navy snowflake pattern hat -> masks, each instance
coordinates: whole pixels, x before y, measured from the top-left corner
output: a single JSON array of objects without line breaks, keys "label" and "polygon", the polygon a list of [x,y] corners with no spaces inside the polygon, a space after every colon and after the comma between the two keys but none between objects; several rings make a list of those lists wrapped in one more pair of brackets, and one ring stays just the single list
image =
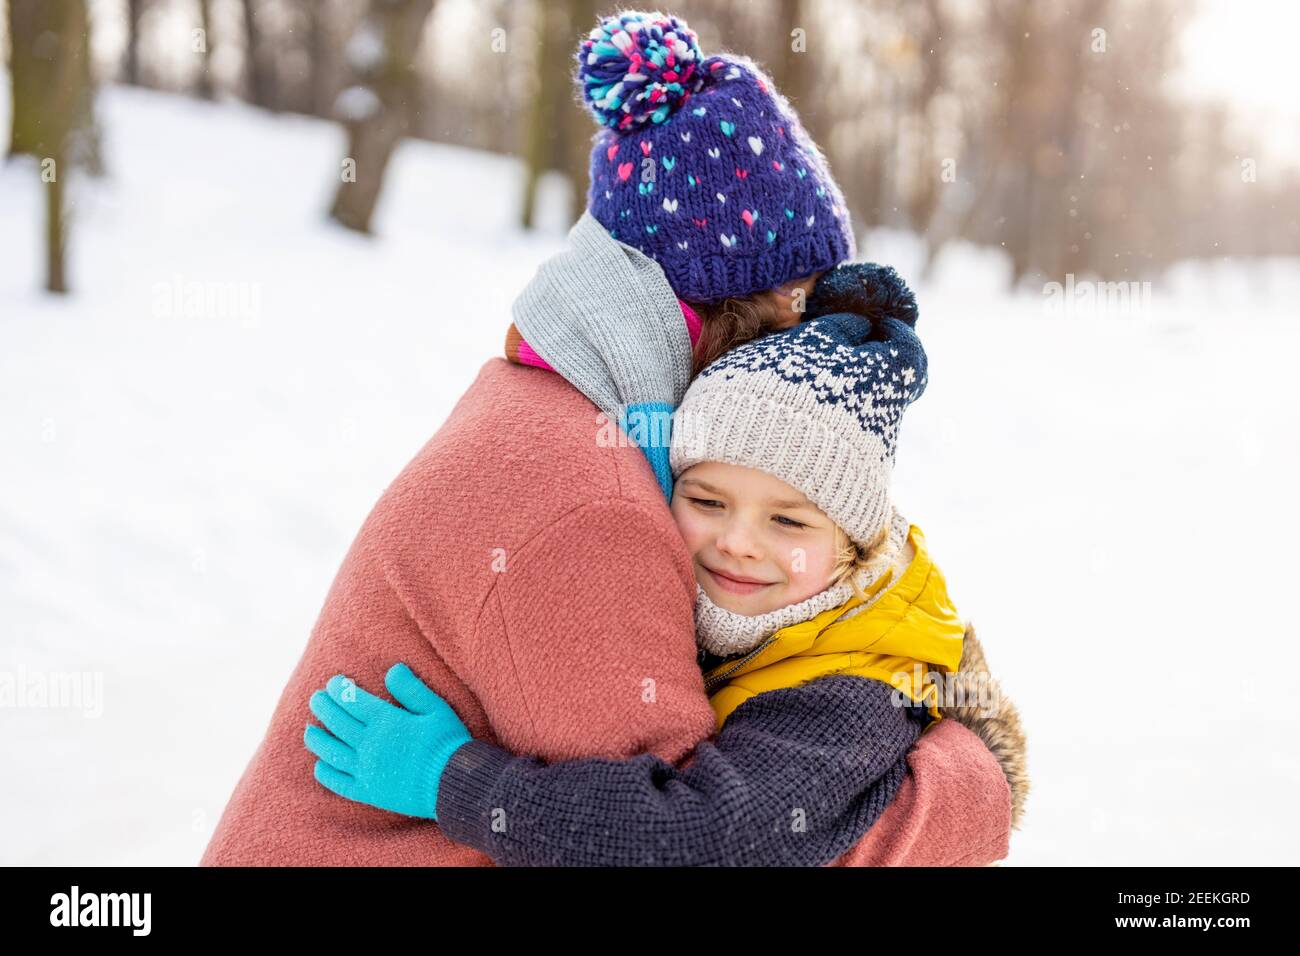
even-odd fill
[{"label": "navy snowflake pattern hat", "polygon": [[[890,484],[903,411],[922,394],[928,381],[926,354],[913,326],[893,313],[870,316],[846,312],[821,316],[739,346],[713,362],[693,381],[673,419],[670,461],[674,478],[699,461],[718,461],[759,469],[800,490],[858,544],[868,546],[888,520],[891,511]],[[902,313],[912,301],[908,292]]]},{"label": "navy snowflake pattern hat", "polygon": [[792,107],[756,63],[740,55],[702,56],[695,33],[681,19],[664,14],[629,11],[604,18],[579,45],[575,77],[583,100],[603,127],[592,143],[588,208],[616,239],[640,250],[661,265],[678,297],[703,304],[766,290],[853,259],[857,250],[846,205],[821,151],[807,134]]}]

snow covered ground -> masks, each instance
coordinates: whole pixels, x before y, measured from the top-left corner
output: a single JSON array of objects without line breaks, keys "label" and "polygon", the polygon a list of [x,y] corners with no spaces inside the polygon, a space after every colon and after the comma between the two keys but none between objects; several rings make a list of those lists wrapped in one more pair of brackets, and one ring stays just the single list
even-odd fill
[{"label": "snow covered ground", "polygon": [[[299,657],[344,551],[380,492],[436,429],[487,358],[499,353],[511,299],[564,237],[558,214],[534,237],[514,226],[522,173],[511,160],[444,146],[407,143],[397,155],[372,242],[335,230],[323,218],[343,140],[331,124],[113,87],[103,93],[109,179],[77,182],[70,278],[76,293],[61,301],[40,294],[40,188],[33,163],[0,165],[0,678],[70,679],[68,706],[0,705],[0,864],[194,864]],[[1290,667],[1300,628],[1291,611],[1300,470],[1300,263],[1187,265],[1154,284],[1133,315],[1003,292],[1004,261],[994,252],[955,248],[919,296],[932,385],[905,421],[896,484],[900,507],[925,530],[959,608],[977,626],[994,671],[1022,709],[1034,787],[1009,864],[1279,864],[1300,862],[1297,692]],[[916,277],[913,243],[882,233],[861,251]]]}]

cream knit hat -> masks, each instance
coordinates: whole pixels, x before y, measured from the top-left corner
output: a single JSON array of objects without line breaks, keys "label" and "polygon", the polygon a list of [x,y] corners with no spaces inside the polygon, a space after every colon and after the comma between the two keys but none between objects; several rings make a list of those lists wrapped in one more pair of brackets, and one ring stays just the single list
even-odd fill
[{"label": "cream knit hat", "polygon": [[927,381],[926,355],[914,330],[905,321],[842,312],[810,320],[739,346],[713,362],[693,381],[673,417],[670,462],[674,478],[699,461],[719,461],[763,470],[800,490],[859,545],[870,544],[891,515],[890,481],[903,409],[922,394]]}]

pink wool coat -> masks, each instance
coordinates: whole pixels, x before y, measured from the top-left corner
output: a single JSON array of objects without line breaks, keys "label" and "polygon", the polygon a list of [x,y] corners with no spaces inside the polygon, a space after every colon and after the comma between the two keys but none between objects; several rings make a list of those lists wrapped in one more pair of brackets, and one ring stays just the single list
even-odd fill
[{"label": "pink wool coat", "polygon": [[[693,620],[695,592],[691,561],[644,455],[635,446],[598,441],[597,409],[582,393],[552,372],[490,358],[442,427],[386,489],[348,551],[305,650],[279,701],[266,735],[239,780],[200,863],[204,865],[493,865],[487,855],[449,841],[432,821],[401,816],[338,797],[313,779],[314,757],[303,744],[309,696],[339,672],[381,695],[389,666],[403,660],[454,708],[474,736],[551,762],[587,756],[624,757],[646,752],[685,766],[696,744],[711,737],[716,723],[697,664]],[[999,762],[974,733],[957,720],[943,720],[908,752],[909,774],[894,802],[861,841],[832,865],[981,865],[1005,858],[1009,848],[1012,794]]]}]

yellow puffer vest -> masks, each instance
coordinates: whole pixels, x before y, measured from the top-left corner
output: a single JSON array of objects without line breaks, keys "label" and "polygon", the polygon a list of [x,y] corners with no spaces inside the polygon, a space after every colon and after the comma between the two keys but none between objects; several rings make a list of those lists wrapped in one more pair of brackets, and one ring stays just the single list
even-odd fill
[{"label": "yellow puffer vest", "polygon": [[705,687],[721,728],[730,714],[743,702],[764,691],[801,685],[820,677],[846,674],[881,680],[898,689],[916,703],[924,702],[933,718],[926,731],[940,719],[937,686],[925,676],[935,669],[947,673],[960,667],[965,627],[948,597],[945,580],[926,550],[924,537],[918,526],[909,525],[909,538],[916,552],[913,559],[892,584],[893,569],[867,589],[869,599],[889,587],[870,607],[845,620],[836,620],[864,601],[858,596],[807,621],[780,629],[743,658],[726,661],[705,673]]}]

